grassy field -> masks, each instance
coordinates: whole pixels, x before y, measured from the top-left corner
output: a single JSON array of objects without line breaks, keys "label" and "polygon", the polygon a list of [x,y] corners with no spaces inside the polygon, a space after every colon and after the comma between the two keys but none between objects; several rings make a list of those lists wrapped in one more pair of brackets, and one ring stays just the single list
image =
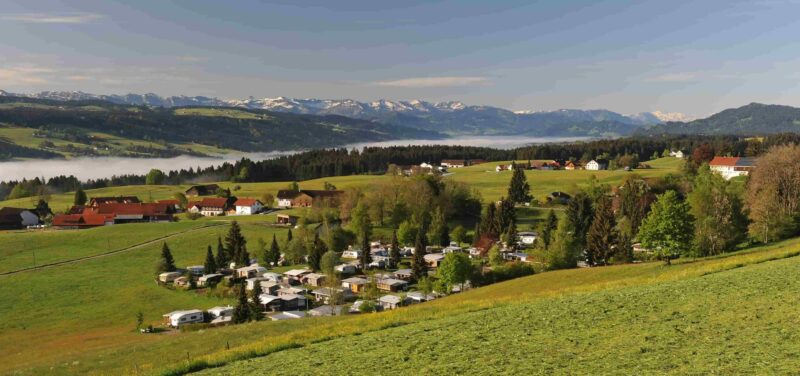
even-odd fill
[{"label": "grassy field", "polygon": [[[653,168],[636,170],[632,172],[621,170],[608,171],[564,170],[547,171],[543,170],[530,170],[524,171],[531,187],[532,196],[542,201],[545,196],[555,191],[562,191],[570,193],[577,191],[579,187],[586,185],[590,177],[594,175],[601,184],[613,184],[621,182],[628,175],[635,173],[643,177],[661,177],[671,173],[679,172],[682,160],[675,158],[661,158],[656,160],[645,162]],[[512,175],[511,171],[496,172],[495,167],[500,164],[510,164],[510,161],[500,161],[462,168],[452,169],[447,178],[467,183],[480,191],[485,201],[496,201],[507,194],[507,187]]]},{"label": "grassy field", "polygon": [[[206,309],[231,300],[200,294],[169,290],[158,286],[152,281],[153,267],[159,254],[160,242],[112,255],[35,271],[0,277],[0,317],[14,318],[0,322],[0,348],[10,350],[0,353],[0,373],[39,374],[46,369],[55,374],[91,374],[150,373],[194,362],[226,362],[288,346],[300,346],[341,337],[353,340],[355,334],[365,338],[373,331],[393,335],[390,328],[431,324],[443,319],[460,317],[467,319],[479,312],[521,303],[551,302],[556,297],[656,284],[692,278],[797,254],[800,243],[798,239],[725,257],[683,263],[669,268],[655,263],[545,273],[474,290],[426,304],[381,314],[276,322],[264,322],[186,333],[142,335],[134,332],[135,313],[144,312],[146,323],[159,323],[161,314],[174,309],[197,308]],[[217,236],[225,234],[226,226],[199,227],[208,220],[192,222],[200,228],[171,237],[168,242],[179,265],[201,264],[206,244],[215,244]],[[241,217],[245,236],[254,245],[258,236],[268,240],[276,232],[281,240],[286,231],[267,226],[271,219],[260,220],[261,216]],[[71,231],[60,240],[65,249],[79,250],[84,244],[86,231]],[[110,230],[125,231],[125,226],[114,226]]]},{"label": "grassy field", "polygon": [[704,276],[662,283],[498,305],[493,307],[331,340],[274,353],[253,361],[241,361],[224,368],[207,370],[206,374],[405,374],[770,374],[792,374],[800,367],[800,329],[796,306],[800,301],[800,281],[787,276],[800,274],[800,260],[796,257]]},{"label": "grassy field", "polygon": [[[62,371],[69,373],[103,369],[97,365],[107,362],[117,364],[111,368],[123,366],[125,358],[104,360],[102,353],[112,349],[121,353],[172,337],[163,335],[145,336],[134,332],[136,313],[142,311],[146,323],[157,325],[160,321],[160,315],[175,309],[206,309],[216,305],[230,303],[230,299],[189,292],[171,290],[155,285],[153,277],[162,242],[158,241],[110,255],[47,268],[0,277],[0,317],[9,318],[0,322],[0,348],[5,349],[0,355],[0,373],[48,364],[52,366],[67,364],[76,368]],[[108,249],[107,241],[115,248],[166,236],[178,266],[202,264],[207,244],[215,245],[218,236],[223,236],[227,230],[227,221],[235,217],[168,224],[151,224],[123,225],[80,231],[56,231],[42,234],[20,233],[5,233],[0,238],[4,271],[29,266],[31,242],[40,242],[44,245],[37,249],[37,260],[61,261],[105,253]],[[268,241],[277,233],[279,239],[285,239],[286,228],[269,227],[275,217],[254,216],[242,221],[243,231],[254,253],[258,237]],[[192,346],[183,346],[188,351],[194,351]],[[196,345],[205,349],[204,343]]]}]

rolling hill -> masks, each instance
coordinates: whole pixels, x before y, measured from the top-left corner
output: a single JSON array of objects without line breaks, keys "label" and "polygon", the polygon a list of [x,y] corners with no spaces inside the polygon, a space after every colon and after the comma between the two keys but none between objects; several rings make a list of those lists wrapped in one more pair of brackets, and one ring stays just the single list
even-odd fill
[{"label": "rolling hill", "polygon": [[170,108],[123,105],[100,101],[64,101],[0,96],[0,156],[20,158],[24,157],[83,156],[111,155],[116,156],[156,156],[167,157],[183,154],[203,155],[235,150],[244,152],[281,151],[342,146],[350,143],[413,138],[437,139],[444,137],[440,133],[334,115],[305,115],[238,108],[198,107],[178,107]]},{"label": "rolling hill", "polygon": [[752,103],[741,107],[724,110],[707,118],[686,122],[670,122],[648,128],[643,132],[649,134],[689,134],[753,136],[782,133],[800,133],[800,108],[788,106]]}]

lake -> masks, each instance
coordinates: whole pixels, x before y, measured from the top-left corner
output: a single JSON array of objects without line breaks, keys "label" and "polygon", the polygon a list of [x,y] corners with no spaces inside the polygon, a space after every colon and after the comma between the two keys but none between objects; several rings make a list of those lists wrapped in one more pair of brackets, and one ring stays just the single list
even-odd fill
[{"label": "lake", "polygon": [[[164,171],[211,166],[238,160],[244,157],[254,160],[269,159],[298,152],[296,151],[232,154],[221,156],[217,158],[205,157],[181,156],[173,158],[122,158],[114,157],[80,158],[68,160],[37,160],[0,162],[0,181],[27,179],[38,177],[47,178],[60,175],[73,175],[82,180],[104,178],[114,175],[137,174],[145,174],[151,169],[159,169]],[[346,145],[347,148],[362,148],[368,146],[376,146],[380,147],[414,145],[461,145],[510,149],[534,144],[577,141],[589,139],[585,137],[550,137],[492,136],[476,136],[474,137],[462,137],[440,140],[399,140],[379,142],[369,142]]]}]

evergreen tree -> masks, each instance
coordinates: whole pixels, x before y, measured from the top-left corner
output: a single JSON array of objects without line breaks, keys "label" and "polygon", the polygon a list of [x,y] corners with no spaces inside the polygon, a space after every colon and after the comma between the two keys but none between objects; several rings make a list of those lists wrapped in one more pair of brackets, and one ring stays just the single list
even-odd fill
[{"label": "evergreen tree", "polygon": [[641,225],[639,236],[642,246],[652,250],[669,265],[671,258],[676,258],[690,250],[693,236],[693,219],[689,211],[689,207],[686,203],[681,201],[675,191],[669,190],[663,194],[659,195],[650,212]]},{"label": "evergreen tree", "polygon": [[496,207],[494,202],[490,202],[487,206],[486,210],[483,214],[480,225],[479,229],[481,234],[487,235],[496,239],[499,235],[499,231],[500,229],[496,227],[497,222],[496,217]]},{"label": "evergreen tree", "polygon": [[165,241],[162,245],[161,256],[159,260],[158,267],[157,269],[159,273],[164,272],[172,272],[176,270],[175,261],[168,246]]},{"label": "evergreen tree", "polygon": [[73,203],[75,205],[84,205],[87,201],[87,196],[86,194],[81,187],[78,187],[76,191],[75,191]]},{"label": "evergreen tree", "polygon": [[617,244],[616,223],[611,201],[605,197],[601,197],[596,204],[594,218],[587,233],[586,248],[587,262],[591,265],[604,265],[608,263],[609,259],[613,253],[613,249]]},{"label": "evergreen tree", "polygon": [[267,264],[277,265],[280,259],[280,251],[277,240],[275,234],[273,234],[273,238],[271,244],[269,248],[265,250],[264,259]]},{"label": "evergreen tree", "polygon": [[635,175],[626,179],[619,191],[619,217],[627,217],[630,222],[630,236],[635,236],[638,232],[639,226],[649,210],[649,188],[645,181]]},{"label": "evergreen tree", "polygon": [[398,265],[401,259],[400,248],[397,236],[397,231],[395,230],[392,234],[391,247],[390,245],[389,257],[394,267]]},{"label": "evergreen tree", "polygon": [[570,201],[566,210],[566,219],[570,224],[574,232],[575,247],[576,246],[581,249],[585,248],[586,236],[587,233],[594,215],[591,198],[583,192],[578,192]]},{"label": "evergreen tree", "polygon": [[218,237],[217,251],[216,258],[216,264],[219,269],[227,268],[229,263],[229,259],[227,258],[227,254],[223,246],[222,241],[220,237]]},{"label": "evergreen tree", "polygon": [[248,320],[253,321],[259,321],[263,319],[264,315],[264,311],[260,296],[262,295],[263,291],[260,282],[256,281],[253,288],[250,293],[250,300],[248,316]]},{"label": "evergreen tree", "polygon": [[228,232],[225,238],[225,248],[228,258],[232,260],[239,266],[245,266],[249,264],[249,255],[246,249],[246,240],[242,234],[241,229],[237,221],[232,221]]},{"label": "evergreen tree", "polygon": [[481,227],[480,223],[476,223],[474,231],[473,239],[473,243],[476,244],[480,239],[482,235],[481,232]]},{"label": "evergreen tree", "polygon": [[291,227],[288,231],[287,236],[287,243],[292,241],[293,239],[293,235],[291,229]]},{"label": "evergreen tree", "polygon": [[212,247],[208,244],[207,251],[207,252],[204,264],[204,270],[205,274],[209,274],[216,273],[217,269],[217,265],[212,251]]},{"label": "evergreen tree", "polygon": [[412,274],[414,279],[417,280],[426,276],[427,276],[427,265],[424,258],[426,251],[427,241],[425,235],[426,231],[419,231],[415,242],[415,246],[414,253],[412,261]]},{"label": "evergreen tree", "polygon": [[248,302],[244,284],[239,284],[237,296],[237,303],[232,313],[232,317],[231,321],[236,324],[241,323],[247,322],[250,317],[250,306]]},{"label": "evergreen tree", "polygon": [[558,220],[556,215],[553,209],[551,209],[545,221],[542,225],[541,230],[539,236],[542,247],[546,251],[550,245],[555,231],[558,225]]},{"label": "evergreen tree", "polygon": [[513,173],[508,190],[508,198],[513,203],[521,203],[530,202],[531,198],[530,191],[530,187],[528,183],[523,169],[512,164]]},{"label": "evergreen tree", "polygon": [[364,230],[361,236],[361,244],[362,252],[360,256],[361,266],[362,266],[362,270],[367,271],[368,265],[372,262],[372,258],[370,249],[369,236],[369,230]]},{"label": "evergreen tree", "polygon": [[517,237],[516,224],[513,220],[508,226],[505,231],[504,236],[507,247],[512,249],[516,249],[516,239]]},{"label": "evergreen tree", "polygon": [[495,219],[496,223],[495,225],[499,234],[507,229],[510,224],[516,222],[516,210],[513,202],[510,199],[502,198],[497,209]]},{"label": "evergreen tree", "polygon": [[321,261],[323,256],[327,251],[327,247],[324,242],[320,239],[318,235],[316,235],[310,252],[308,258],[309,265],[313,271],[317,271],[321,270]]}]

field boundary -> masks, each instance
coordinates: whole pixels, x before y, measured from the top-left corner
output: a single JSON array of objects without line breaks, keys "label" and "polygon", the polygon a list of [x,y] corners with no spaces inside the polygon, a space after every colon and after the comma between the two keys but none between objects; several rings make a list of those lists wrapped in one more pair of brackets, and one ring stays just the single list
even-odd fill
[{"label": "field boundary", "polygon": [[0,277],[17,274],[29,271],[54,267],[63,265],[76,263],[98,258],[105,257],[132,250],[177,236],[200,230],[224,225],[226,223],[219,222],[221,223],[213,223],[180,231],[132,245],[114,250],[93,255],[79,257],[74,259],[65,260],[48,263],[4,272],[0,272]]}]

